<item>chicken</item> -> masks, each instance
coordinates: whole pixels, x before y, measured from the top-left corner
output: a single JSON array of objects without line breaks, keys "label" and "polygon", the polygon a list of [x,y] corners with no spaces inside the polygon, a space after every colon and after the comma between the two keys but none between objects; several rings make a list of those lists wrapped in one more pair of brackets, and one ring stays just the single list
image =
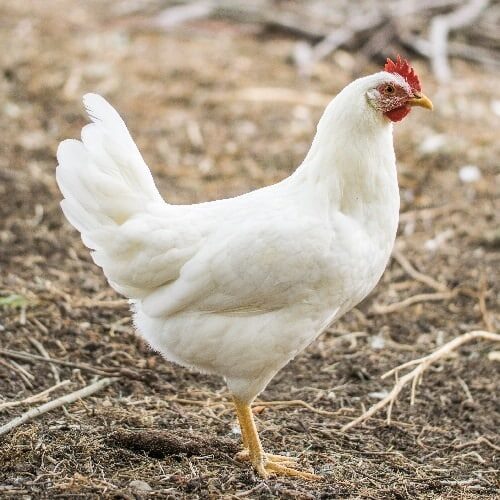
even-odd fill
[{"label": "chicken", "polygon": [[64,197],[61,206],[69,222],[78,229],[96,264],[101,267],[111,286],[130,301],[137,330],[151,346],[172,362],[223,377],[233,396],[244,447],[238,458],[249,460],[259,475],[279,474],[312,479],[319,477],[293,466],[291,457],[266,454],[262,449],[250,405],[275,374],[331,324],[366,297],[380,279],[393,247],[398,223],[399,197],[391,123],[403,119],[414,105],[432,109],[432,103],[421,91],[419,79],[407,62],[398,56],[396,62],[388,60],[383,71],[353,81],[330,102],[319,122],[317,132],[306,158],[293,174],[281,182],[234,198],[191,205],[170,205],[161,198],[149,170],[118,113],[98,94],[86,94],[83,101],[92,123],[82,128],[82,141],[64,140],[58,148],[57,181]]}]

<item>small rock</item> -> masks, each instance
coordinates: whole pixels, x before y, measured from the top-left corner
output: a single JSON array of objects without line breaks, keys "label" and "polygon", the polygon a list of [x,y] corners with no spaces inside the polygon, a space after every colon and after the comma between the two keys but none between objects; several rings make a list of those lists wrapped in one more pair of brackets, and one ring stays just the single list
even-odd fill
[{"label": "small rock", "polygon": [[500,116],[500,100],[492,100],[491,103],[491,108],[494,114],[498,116]]},{"label": "small rock", "polygon": [[308,70],[310,69],[312,58],[312,49],[309,43],[303,41],[299,41],[294,45],[292,57],[294,64],[303,71],[307,69]]},{"label": "small rock", "polygon": [[379,350],[384,348],[385,346],[385,341],[383,337],[378,335],[373,337],[372,336],[370,343],[372,349]]},{"label": "small rock", "polygon": [[337,50],[332,54],[336,64],[347,71],[351,71],[352,69],[356,67],[357,61],[348,51],[341,50]]},{"label": "small rock", "polygon": [[47,140],[46,136],[44,132],[40,130],[34,130],[20,135],[18,139],[18,144],[22,146],[25,149],[30,151],[43,148],[47,144]]},{"label": "small rock", "polygon": [[367,395],[372,398],[381,400],[385,398],[389,394],[388,391],[385,390],[381,391],[371,392]]},{"label": "small rock", "polygon": [[480,242],[485,245],[491,248],[500,248],[500,228],[494,228],[485,230],[480,238]]},{"label": "small rock", "polygon": [[129,483],[129,486],[133,489],[140,491],[152,491],[152,487],[146,482],[141,480],[134,480]]},{"label": "small rock", "polygon": [[481,177],[481,171],[477,166],[473,165],[464,165],[459,170],[459,176],[460,180],[464,183],[470,183],[478,181]]},{"label": "small rock", "polygon": [[4,106],[4,112],[9,118],[13,118],[14,119],[19,117],[22,113],[22,111],[20,107],[16,104],[12,102],[6,102]]},{"label": "small rock", "polygon": [[446,145],[447,139],[446,135],[442,134],[435,134],[427,137],[421,142],[418,148],[419,152],[426,155],[436,153],[443,149]]},{"label": "small rock", "polygon": [[454,235],[454,231],[450,229],[449,229],[437,234],[434,238],[427,240],[424,244],[425,249],[433,252],[435,251],[444,244]]},{"label": "small rock", "polygon": [[491,361],[500,361],[500,351],[493,351],[488,354],[488,359]]}]

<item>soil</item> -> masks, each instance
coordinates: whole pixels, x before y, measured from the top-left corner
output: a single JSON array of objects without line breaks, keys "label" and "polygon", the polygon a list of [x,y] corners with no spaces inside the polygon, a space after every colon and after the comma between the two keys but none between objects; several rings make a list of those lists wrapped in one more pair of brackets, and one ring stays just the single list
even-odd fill
[{"label": "soil", "polygon": [[[221,380],[167,363],[134,334],[127,305],[112,291],[59,208],[60,195],[55,182],[55,153],[59,140],[77,136],[85,121],[79,97],[89,90],[104,94],[124,116],[165,198],[173,203],[189,203],[235,195],[285,178],[304,157],[322,109],[310,96],[330,98],[355,77],[378,70],[379,66],[359,55],[340,52],[317,65],[309,81],[302,80],[288,60],[296,40],[251,26],[200,19],[169,33],[147,29],[148,10],[123,14],[118,8],[128,2],[53,0],[49,3],[6,0],[0,3],[0,198],[0,418],[1,425],[42,402],[5,407],[55,385],[57,377],[69,383],[50,394],[49,400],[82,387],[105,374],[117,375],[117,380],[103,391],[30,421],[0,438],[0,498],[359,498],[382,499],[431,498],[499,498],[500,441],[499,366],[494,343],[469,343],[428,370],[411,406],[408,388],[400,395],[389,426],[383,412],[345,433],[339,429],[390,391],[395,380],[379,378],[386,370],[428,353],[463,332],[498,328],[499,266],[499,126],[498,73],[453,60],[454,79],[448,86],[437,86],[424,60],[413,61],[436,110],[433,114],[418,109],[394,129],[402,202],[397,249],[421,272],[448,286],[455,293],[384,312],[379,307],[437,291],[408,274],[395,259],[370,297],[334,325],[274,378],[254,409],[263,444],[268,451],[299,456],[301,467],[324,476],[318,484],[283,478],[259,479],[247,464],[234,460],[240,438],[229,395]],[[288,100],[249,99],[249,90],[264,87],[291,89]],[[51,358],[70,363],[53,365],[38,359],[18,359],[4,350],[40,355],[40,344]],[[481,174],[465,183],[464,175],[470,172]]]}]

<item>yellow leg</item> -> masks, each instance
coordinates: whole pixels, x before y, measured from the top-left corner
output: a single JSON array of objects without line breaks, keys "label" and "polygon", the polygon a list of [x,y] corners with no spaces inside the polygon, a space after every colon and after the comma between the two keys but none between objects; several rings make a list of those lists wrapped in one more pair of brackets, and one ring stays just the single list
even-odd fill
[{"label": "yellow leg", "polygon": [[241,430],[242,438],[245,449],[239,456],[240,459],[249,459],[259,475],[265,478],[272,474],[298,477],[309,480],[316,480],[321,479],[321,476],[296,470],[282,465],[286,462],[291,463],[294,459],[284,456],[266,454],[263,450],[255,424],[251,407],[248,403],[244,403],[235,398],[234,401],[237,415]]},{"label": "yellow leg", "polygon": [[[242,438],[243,450],[237,453],[235,459],[242,461],[250,461],[249,442],[246,428],[241,427],[240,423],[241,434]],[[265,458],[274,462],[280,462],[283,464],[294,465],[298,460],[297,458],[284,455],[279,455],[271,454],[264,452]],[[237,411],[239,422],[241,422],[238,410]]]}]

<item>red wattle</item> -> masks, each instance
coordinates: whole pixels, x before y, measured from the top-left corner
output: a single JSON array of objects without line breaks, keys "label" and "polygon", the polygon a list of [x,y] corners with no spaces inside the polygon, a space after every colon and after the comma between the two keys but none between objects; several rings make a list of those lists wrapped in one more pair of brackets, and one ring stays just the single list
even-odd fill
[{"label": "red wattle", "polygon": [[398,107],[384,113],[391,121],[396,122],[400,121],[408,115],[411,110],[411,106],[404,106]]}]

